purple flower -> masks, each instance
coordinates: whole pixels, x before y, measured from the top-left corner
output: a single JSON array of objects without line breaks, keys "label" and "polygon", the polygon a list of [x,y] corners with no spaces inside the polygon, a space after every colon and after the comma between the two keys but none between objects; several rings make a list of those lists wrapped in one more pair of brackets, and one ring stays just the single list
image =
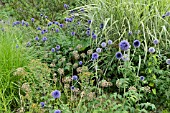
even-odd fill
[{"label": "purple flower", "polygon": [[54,31],[54,28],[50,29],[53,31]]},{"label": "purple flower", "polygon": [[81,8],[80,11],[83,12],[84,12],[84,8]]},{"label": "purple flower", "polygon": [[62,24],[59,25],[61,29],[62,28],[65,26]]},{"label": "purple flower", "polygon": [[132,35],[132,31],[129,31],[128,34],[131,35]]},{"label": "purple flower", "polygon": [[16,48],[19,48],[19,45],[16,45]]},{"label": "purple flower", "polygon": [[101,48],[97,48],[96,51],[98,53],[102,52],[101,51]]},{"label": "purple flower", "polygon": [[57,45],[56,48],[56,50],[59,50],[60,49],[60,45]]},{"label": "purple flower", "polygon": [[75,36],[75,32],[71,32],[71,35],[74,36]]},{"label": "purple flower", "polygon": [[135,40],[133,43],[133,46],[136,48],[140,47],[140,41],[139,40]]},{"label": "purple flower", "polygon": [[61,113],[61,111],[59,110],[55,110],[54,113]]},{"label": "purple flower", "polygon": [[44,102],[40,102],[41,107],[44,108],[45,104]]},{"label": "purple flower", "polygon": [[156,38],[153,42],[155,45],[159,43],[159,40],[157,39]]},{"label": "purple flower", "polygon": [[92,21],[90,20],[88,20],[88,24],[91,24]]},{"label": "purple flower", "polygon": [[52,93],[53,98],[57,99],[55,98],[60,98],[61,94],[61,92],[57,90],[56,90],[52,92]]},{"label": "purple flower", "polygon": [[149,50],[150,53],[154,53],[155,52],[155,48],[154,47],[150,47]]},{"label": "purple flower", "polygon": [[55,48],[52,48],[51,51],[54,52],[55,52]]},{"label": "purple flower", "polygon": [[90,30],[87,30],[86,32],[87,36],[90,36]]},{"label": "purple flower", "polygon": [[111,45],[112,44],[112,40],[108,40],[108,45]]},{"label": "purple flower", "polygon": [[115,56],[117,59],[121,59],[122,57],[122,53],[121,52],[117,52],[115,55]]},{"label": "purple flower", "polygon": [[47,31],[49,30],[44,30],[45,33],[49,32]]},{"label": "purple flower", "polygon": [[41,32],[41,34],[44,34],[45,33],[43,29]]},{"label": "purple flower", "polygon": [[47,41],[47,39],[48,38],[44,37],[43,36],[42,41],[46,42],[44,41]]},{"label": "purple flower", "polygon": [[69,22],[69,18],[65,18],[65,21],[68,22]]},{"label": "purple flower", "polygon": [[41,30],[41,27],[37,27],[37,30]]},{"label": "purple flower", "polygon": [[73,90],[76,88],[73,86],[71,86],[70,89]]},{"label": "purple flower", "polygon": [[23,19],[21,22],[22,26],[24,26],[25,22]]},{"label": "purple flower", "polygon": [[31,42],[28,42],[26,46],[26,47],[30,47],[31,46]]},{"label": "purple flower", "polygon": [[167,59],[166,62],[169,66],[170,64],[170,59]]},{"label": "purple flower", "polygon": [[77,80],[78,79],[77,75],[73,75],[75,76],[72,76],[72,80]]},{"label": "purple flower", "polygon": [[92,56],[93,61],[94,60],[98,59],[99,56],[98,53],[93,53]]},{"label": "purple flower", "polygon": [[27,23],[25,23],[26,27],[28,27],[30,25]]},{"label": "purple flower", "polygon": [[36,20],[33,18],[31,18],[31,21],[34,22]]},{"label": "purple flower", "polygon": [[101,45],[104,49],[106,47],[106,43],[104,42],[102,42]]},{"label": "purple flower", "polygon": [[95,35],[94,33],[92,36],[93,39],[96,39],[97,37],[96,33]]},{"label": "purple flower", "polygon": [[38,41],[39,39],[38,35],[37,37],[36,35],[35,40]]},{"label": "purple flower", "polygon": [[79,61],[79,65],[82,65],[83,62],[81,61]]},{"label": "purple flower", "polygon": [[48,26],[51,26],[52,24],[52,22],[50,22],[49,21]]},{"label": "purple flower", "polygon": [[140,76],[140,80],[142,81],[146,78],[144,76]]},{"label": "purple flower", "polygon": [[56,25],[59,25],[59,22],[55,22]]},{"label": "purple flower", "polygon": [[102,22],[100,25],[100,29],[103,29],[104,28],[104,24]]},{"label": "purple flower", "polygon": [[67,9],[68,9],[69,6],[66,4],[64,4],[64,8]]},{"label": "purple flower", "polygon": [[59,31],[58,27],[56,30],[56,33],[60,32]]},{"label": "purple flower", "polygon": [[44,14],[40,14],[41,18],[43,15]]},{"label": "purple flower", "polygon": [[130,45],[128,41],[124,40],[120,42],[119,45],[120,49],[124,51],[128,50],[130,47]]},{"label": "purple flower", "polygon": [[45,18],[48,18],[48,16],[45,16]]}]

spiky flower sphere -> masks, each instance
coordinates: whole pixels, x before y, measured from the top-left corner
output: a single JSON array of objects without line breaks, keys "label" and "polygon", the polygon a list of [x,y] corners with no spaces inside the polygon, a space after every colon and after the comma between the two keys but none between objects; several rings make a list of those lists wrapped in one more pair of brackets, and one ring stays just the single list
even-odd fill
[{"label": "spiky flower sphere", "polygon": [[41,107],[44,108],[45,104],[44,102],[40,102]]},{"label": "spiky flower sphere", "polygon": [[133,43],[133,46],[136,48],[140,47],[140,41],[139,40],[135,40]]},{"label": "spiky flower sphere", "polygon": [[140,80],[142,81],[146,78],[144,76],[140,76]]},{"label": "spiky flower sphere", "polygon": [[108,45],[111,45],[112,44],[112,40],[108,40]]},{"label": "spiky flower sphere", "polygon": [[153,42],[155,45],[159,43],[159,40],[157,39],[156,38]]},{"label": "spiky flower sphere", "polygon": [[121,52],[117,52],[115,55],[115,56],[117,59],[121,59],[122,57],[122,53]]},{"label": "spiky flower sphere", "polygon": [[94,60],[98,59],[99,56],[98,53],[93,53],[92,56],[93,61]]},{"label": "spiky flower sphere", "polygon": [[96,33],[95,35],[94,33],[92,36],[93,39],[96,39],[97,37]]},{"label": "spiky flower sphere", "polygon": [[101,48],[97,48],[96,51],[98,53],[100,53],[102,49]]},{"label": "spiky flower sphere", "polygon": [[59,110],[55,110],[54,113],[61,113],[61,111]]},{"label": "spiky flower sphere", "polygon": [[78,79],[77,75],[73,75],[75,76],[72,76],[72,80],[77,80]]},{"label": "spiky flower sphere", "polygon": [[170,59],[167,59],[166,62],[169,66],[170,64]]},{"label": "spiky flower sphere", "polygon": [[154,47],[150,47],[149,50],[150,53],[154,53],[155,52],[155,48]]},{"label": "spiky flower sphere", "polygon": [[56,98],[60,98],[61,94],[61,92],[57,90],[56,90],[52,92],[52,97],[56,99]]},{"label": "spiky flower sphere", "polygon": [[127,51],[130,47],[130,45],[128,41],[124,40],[122,40],[119,44],[120,49],[124,51]]},{"label": "spiky flower sphere", "polygon": [[102,42],[101,45],[104,49],[106,47],[106,43],[104,42]]}]

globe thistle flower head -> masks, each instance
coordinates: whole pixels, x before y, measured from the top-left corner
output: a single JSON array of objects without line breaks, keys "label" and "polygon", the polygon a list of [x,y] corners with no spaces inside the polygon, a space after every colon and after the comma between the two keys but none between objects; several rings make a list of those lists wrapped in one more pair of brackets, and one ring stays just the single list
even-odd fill
[{"label": "globe thistle flower head", "polygon": [[155,45],[159,43],[159,40],[157,39],[156,38],[153,42]]},{"label": "globe thistle flower head", "polygon": [[43,29],[41,32],[41,34],[44,34],[45,33]]},{"label": "globe thistle flower head", "polygon": [[69,22],[72,22],[74,18],[72,16],[70,19],[69,17]]},{"label": "globe thistle flower head", "polygon": [[19,48],[19,45],[16,45],[16,48]]},{"label": "globe thistle flower head", "polygon": [[128,41],[124,40],[122,40],[119,44],[120,49],[124,51],[127,51],[130,47],[130,45]]},{"label": "globe thistle flower head", "polygon": [[73,86],[71,86],[70,89],[73,90],[76,88]]},{"label": "globe thistle flower head", "polygon": [[88,24],[91,24],[92,20],[88,20]]},{"label": "globe thistle flower head", "polygon": [[133,43],[133,46],[136,48],[140,47],[140,41],[139,40],[135,40]]},{"label": "globe thistle flower head", "polygon": [[56,50],[59,50],[60,49],[60,45],[57,45],[56,48]]},{"label": "globe thistle flower head", "polygon": [[100,25],[100,29],[103,29],[104,28],[104,24],[102,22]]},{"label": "globe thistle flower head", "polygon": [[43,109],[45,105],[45,103],[44,102],[40,102],[40,105]]},{"label": "globe thistle flower head", "polygon": [[108,45],[111,45],[112,44],[112,40],[108,40]]},{"label": "globe thistle flower head", "polygon": [[170,10],[169,12],[165,12],[167,13],[163,15],[162,18],[164,18],[168,16],[170,16]]},{"label": "globe thistle flower head", "polygon": [[49,31],[47,29],[43,31],[46,33]]},{"label": "globe thistle flower head", "polygon": [[59,31],[58,27],[56,30],[56,33],[60,32]]},{"label": "globe thistle flower head", "polygon": [[75,32],[71,32],[71,36],[75,36]]},{"label": "globe thistle flower head", "polygon": [[65,21],[68,22],[69,22],[69,18],[65,18]]},{"label": "globe thistle flower head", "polygon": [[16,21],[16,23],[17,25],[21,23],[20,21]]},{"label": "globe thistle flower head", "polygon": [[43,42],[47,41],[47,37],[43,37],[42,40]]},{"label": "globe thistle flower head", "polygon": [[61,29],[62,28],[65,26],[62,24],[59,25]]},{"label": "globe thistle flower head", "polygon": [[167,59],[166,62],[169,66],[170,64],[170,59]]},{"label": "globe thistle flower head", "polygon": [[27,23],[25,23],[26,27],[28,27],[30,25]]},{"label": "globe thistle flower head", "polygon": [[117,59],[121,59],[123,55],[122,54],[121,52],[116,52],[115,56]]},{"label": "globe thistle flower head", "polygon": [[56,98],[60,98],[61,94],[61,92],[57,90],[56,90],[52,92],[52,97],[56,99]]},{"label": "globe thistle flower head", "polygon": [[105,48],[107,44],[104,42],[102,42],[101,45],[104,49]]},{"label": "globe thistle flower head", "polygon": [[61,111],[59,110],[55,110],[54,113],[61,113]]},{"label": "globe thistle flower head", "polygon": [[54,31],[54,28],[50,29],[53,31]]},{"label": "globe thistle flower head", "polygon": [[49,16],[45,16],[46,20],[48,17]]},{"label": "globe thistle flower head", "polygon": [[21,22],[22,26],[24,26],[25,22],[23,19]]},{"label": "globe thistle flower head", "polygon": [[31,21],[34,22],[36,20],[33,18],[31,18]]},{"label": "globe thistle flower head", "polygon": [[144,76],[140,76],[140,80],[142,81],[146,78]]},{"label": "globe thistle flower head", "polygon": [[40,14],[41,18],[43,15],[44,14]]},{"label": "globe thistle flower head", "polygon": [[92,60],[97,60],[99,56],[98,53],[94,52],[96,53],[92,53]]},{"label": "globe thistle flower head", "polygon": [[155,48],[154,47],[150,47],[149,50],[150,53],[154,53],[155,52]]},{"label": "globe thistle flower head", "polygon": [[39,39],[38,35],[37,37],[36,35],[35,40],[38,41]]},{"label": "globe thistle flower head", "polygon": [[79,65],[82,65],[83,62],[81,61],[79,61]]},{"label": "globe thistle flower head", "polygon": [[72,76],[72,80],[78,80],[78,79],[77,75],[73,75],[75,76]]},{"label": "globe thistle flower head", "polygon": [[52,48],[51,51],[54,52],[55,52],[55,48]]},{"label": "globe thistle flower head", "polygon": [[30,47],[31,46],[31,42],[27,42],[26,47]]},{"label": "globe thistle flower head", "polygon": [[56,21],[55,24],[58,25],[59,25],[59,22]]},{"label": "globe thistle flower head", "polygon": [[66,4],[64,4],[64,8],[67,9],[68,9],[69,6]]},{"label": "globe thistle flower head", "polygon": [[87,36],[90,36],[90,30],[87,30],[86,32]]},{"label": "globe thistle flower head", "polygon": [[128,35],[132,35],[132,31],[130,31],[129,30]]},{"label": "globe thistle flower head", "polygon": [[41,30],[41,27],[37,27],[37,30]]},{"label": "globe thistle flower head", "polygon": [[96,51],[98,53],[100,53],[102,49],[101,48],[97,48]]},{"label": "globe thistle flower head", "polygon": [[97,38],[97,35],[96,34],[92,34],[92,38],[95,39]]},{"label": "globe thistle flower head", "polygon": [[52,25],[52,22],[50,22],[46,25],[48,25],[48,27]]},{"label": "globe thistle flower head", "polygon": [[84,12],[84,8],[81,8],[80,11],[83,12]]}]

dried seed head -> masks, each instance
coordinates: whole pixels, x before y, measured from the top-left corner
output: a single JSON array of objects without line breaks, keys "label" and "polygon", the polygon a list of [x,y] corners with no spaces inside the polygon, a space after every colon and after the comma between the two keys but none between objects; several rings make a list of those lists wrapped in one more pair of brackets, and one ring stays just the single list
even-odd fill
[{"label": "dried seed head", "polygon": [[90,101],[94,99],[93,98],[95,97],[95,92],[91,92],[87,94],[87,98],[88,97],[87,99]]},{"label": "dried seed head", "polygon": [[128,90],[131,91],[137,91],[136,87],[132,86],[130,86]]},{"label": "dried seed head", "polygon": [[26,74],[25,69],[21,67],[19,69],[18,67],[14,73],[15,77],[17,74],[18,76],[22,76]]},{"label": "dried seed head", "polygon": [[74,63],[73,66],[73,68],[77,68],[78,67],[78,63]]},{"label": "dried seed head", "polygon": [[72,81],[71,77],[64,77],[62,80],[63,83],[70,83]]},{"label": "dried seed head", "polygon": [[77,69],[77,73],[81,73],[82,71],[82,67],[78,67]]},{"label": "dried seed head", "polygon": [[77,47],[78,50],[82,48],[82,45],[80,44],[78,44]]},{"label": "dried seed head", "polygon": [[50,66],[51,68],[52,66],[52,68],[56,66],[55,63],[51,63]]},{"label": "dried seed head", "polygon": [[78,51],[73,51],[73,55],[78,54]]},{"label": "dried seed head", "polygon": [[66,89],[70,88],[70,85],[68,84],[64,84],[64,88],[66,88]]},{"label": "dried seed head", "polygon": [[74,54],[74,57],[77,61],[80,57],[80,55],[78,54]]},{"label": "dried seed head", "polygon": [[27,92],[28,94],[31,90],[30,85],[28,83],[24,83],[21,88],[23,90]]},{"label": "dried seed head", "polygon": [[87,51],[87,54],[90,55],[93,53],[93,49],[92,51],[91,49]]},{"label": "dried seed head", "polygon": [[86,56],[86,54],[85,53],[81,53],[80,57],[81,56],[83,58],[87,57]]},{"label": "dried seed head", "polygon": [[58,68],[58,72],[60,75],[64,75],[64,69],[62,68]]},{"label": "dried seed head", "polygon": [[150,87],[149,86],[145,86],[144,89],[146,92],[150,93],[151,91]]}]

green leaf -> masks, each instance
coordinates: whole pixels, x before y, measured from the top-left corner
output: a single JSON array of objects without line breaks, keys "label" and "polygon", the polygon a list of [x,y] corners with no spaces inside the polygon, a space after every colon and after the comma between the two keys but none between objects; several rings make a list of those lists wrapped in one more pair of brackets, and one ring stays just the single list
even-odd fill
[{"label": "green leaf", "polygon": [[152,89],[153,94],[157,95],[156,94],[156,89]]}]

